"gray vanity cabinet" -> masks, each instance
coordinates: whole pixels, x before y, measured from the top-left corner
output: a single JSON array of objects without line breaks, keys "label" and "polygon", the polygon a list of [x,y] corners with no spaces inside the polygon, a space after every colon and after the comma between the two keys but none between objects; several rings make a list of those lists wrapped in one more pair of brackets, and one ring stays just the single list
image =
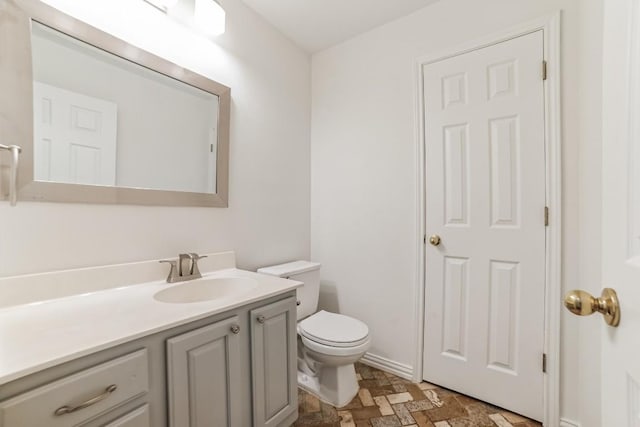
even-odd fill
[{"label": "gray vanity cabinet", "polygon": [[252,393],[254,412],[253,427],[276,427],[297,414],[297,358],[296,309],[295,298],[291,297],[250,311],[251,326],[252,382]]},{"label": "gray vanity cabinet", "polygon": [[0,386],[0,427],[226,427],[288,427],[297,419],[296,342],[296,313],[295,290],[260,301],[257,301],[124,343],[46,369]]},{"label": "gray vanity cabinet", "polygon": [[201,427],[222,426],[232,427],[240,425],[241,397],[239,385],[242,381],[240,361],[240,329],[238,315],[167,340],[167,354],[169,421],[170,427]]}]

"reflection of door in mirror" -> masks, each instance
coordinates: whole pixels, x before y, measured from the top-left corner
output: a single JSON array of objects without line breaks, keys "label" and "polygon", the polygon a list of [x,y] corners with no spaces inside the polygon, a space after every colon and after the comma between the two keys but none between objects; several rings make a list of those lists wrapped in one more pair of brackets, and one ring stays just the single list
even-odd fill
[{"label": "reflection of door in mirror", "polygon": [[34,171],[36,180],[95,185],[116,185],[116,147],[117,125],[117,105],[111,102],[66,90],[39,82],[34,82]]},{"label": "reflection of door in mirror", "polygon": [[92,203],[163,206],[228,207],[229,147],[231,104],[230,87],[149,52],[65,14],[41,1],[0,1],[1,39],[11,41],[0,45],[0,132],[7,141],[21,147],[20,166],[16,170],[14,195],[20,200],[72,203]]},{"label": "reflection of door in mirror", "polygon": [[207,172],[208,170],[207,187],[207,193],[216,193],[216,178],[217,152],[217,138],[218,136],[216,127],[212,127],[209,131],[209,136],[208,143],[209,141],[208,161]]},{"label": "reflection of door in mirror", "polygon": [[[215,194],[217,190],[217,167],[219,99],[216,95],[121,58],[34,21],[32,28],[32,52],[34,95],[34,130],[36,141],[34,148],[34,165],[35,179],[41,181]],[[53,123],[43,123],[42,119],[48,120],[49,107]]]}]

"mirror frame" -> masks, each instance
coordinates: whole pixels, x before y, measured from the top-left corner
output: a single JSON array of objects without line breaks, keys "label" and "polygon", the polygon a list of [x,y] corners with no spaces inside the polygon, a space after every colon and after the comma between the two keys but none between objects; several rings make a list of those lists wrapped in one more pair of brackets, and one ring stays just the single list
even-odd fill
[{"label": "mirror frame", "polygon": [[[228,207],[228,178],[230,111],[230,88],[141,49],[65,14],[37,0],[0,0],[0,94],[0,143],[22,146],[18,176],[18,200],[80,203],[220,207]],[[33,79],[31,49],[31,34],[32,20],[115,55],[184,83],[218,96],[219,100],[216,178],[216,194],[202,193],[47,182],[34,180]],[[4,187],[3,196],[9,192]],[[3,179],[3,188],[7,180]]]}]

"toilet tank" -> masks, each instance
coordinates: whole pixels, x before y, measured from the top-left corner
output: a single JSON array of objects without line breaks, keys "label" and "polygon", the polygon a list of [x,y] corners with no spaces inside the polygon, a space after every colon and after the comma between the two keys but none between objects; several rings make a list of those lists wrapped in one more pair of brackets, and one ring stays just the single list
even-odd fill
[{"label": "toilet tank", "polygon": [[285,278],[298,281],[303,282],[303,286],[297,289],[297,299],[300,303],[297,307],[297,320],[300,320],[311,315],[317,311],[320,281],[319,271],[321,264],[308,261],[296,261],[257,269],[258,273]]}]

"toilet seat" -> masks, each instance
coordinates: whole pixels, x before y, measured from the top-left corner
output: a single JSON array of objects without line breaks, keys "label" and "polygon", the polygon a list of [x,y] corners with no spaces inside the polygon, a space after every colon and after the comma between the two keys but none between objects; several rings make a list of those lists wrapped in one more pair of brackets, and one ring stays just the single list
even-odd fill
[{"label": "toilet seat", "polygon": [[351,356],[364,354],[370,348],[370,338],[368,337],[361,343],[355,346],[349,347],[336,347],[319,343],[300,335],[303,344],[306,349],[323,355],[330,356],[346,357]]},{"label": "toilet seat", "polygon": [[321,310],[298,323],[298,331],[302,337],[309,341],[325,346],[343,348],[351,348],[358,347],[369,341],[368,326],[360,321],[351,317]]}]

